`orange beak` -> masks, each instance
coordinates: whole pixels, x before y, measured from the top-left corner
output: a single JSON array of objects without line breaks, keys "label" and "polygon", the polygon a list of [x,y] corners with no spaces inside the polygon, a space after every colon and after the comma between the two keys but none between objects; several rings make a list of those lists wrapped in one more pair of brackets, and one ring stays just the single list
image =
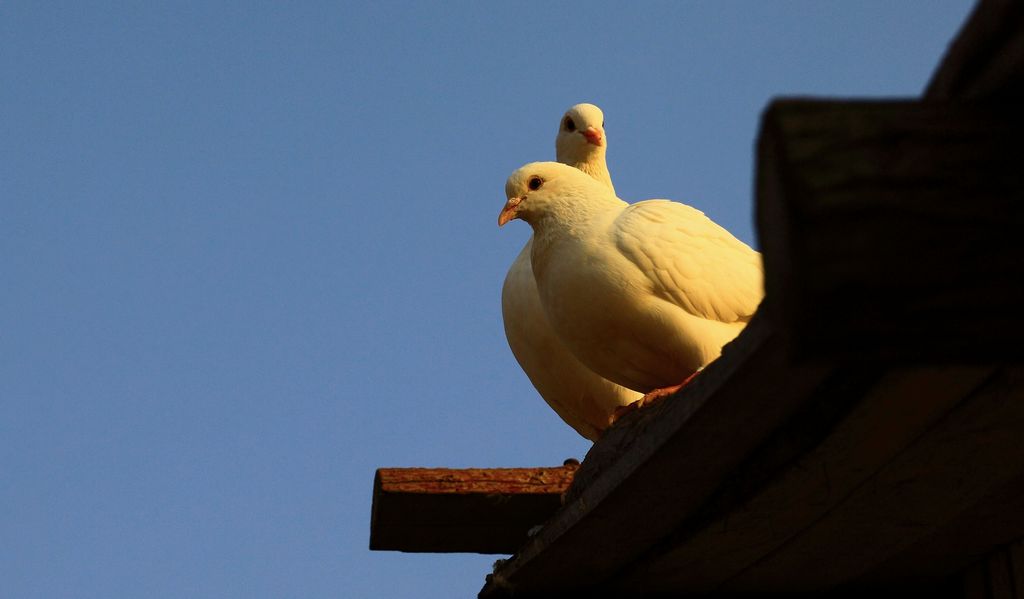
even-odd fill
[{"label": "orange beak", "polygon": [[518,208],[523,198],[517,197],[511,197],[507,202],[500,212],[498,219],[498,226],[500,227],[512,220],[518,217]]},{"label": "orange beak", "polygon": [[582,135],[587,139],[588,143],[598,146],[602,146],[602,136],[601,132],[597,129],[592,126],[585,130],[581,131]]}]

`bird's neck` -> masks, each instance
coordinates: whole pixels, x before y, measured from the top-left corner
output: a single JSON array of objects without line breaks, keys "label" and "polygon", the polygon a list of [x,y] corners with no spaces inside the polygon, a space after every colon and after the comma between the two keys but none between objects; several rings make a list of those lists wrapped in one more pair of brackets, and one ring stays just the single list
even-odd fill
[{"label": "bird's neck", "polygon": [[580,151],[575,147],[560,146],[556,145],[556,152],[558,161],[583,171],[615,193],[606,160],[606,147],[596,147],[588,145],[585,151]]},{"label": "bird's neck", "polygon": [[609,171],[603,156],[595,156],[592,160],[579,162],[571,165],[589,175],[597,181],[607,186],[614,194],[615,192]]}]

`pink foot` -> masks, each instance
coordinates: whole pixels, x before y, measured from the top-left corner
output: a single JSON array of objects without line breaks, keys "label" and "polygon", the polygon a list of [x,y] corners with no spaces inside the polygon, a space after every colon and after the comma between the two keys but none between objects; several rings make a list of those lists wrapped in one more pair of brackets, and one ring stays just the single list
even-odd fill
[{"label": "pink foot", "polygon": [[654,403],[676,392],[688,384],[699,374],[702,369],[700,369],[691,374],[679,384],[672,386],[656,389],[646,394],[641,398],[627,405],[616,408],[609,420],[609,425],[613,424],[619,419],[629,413]]}]

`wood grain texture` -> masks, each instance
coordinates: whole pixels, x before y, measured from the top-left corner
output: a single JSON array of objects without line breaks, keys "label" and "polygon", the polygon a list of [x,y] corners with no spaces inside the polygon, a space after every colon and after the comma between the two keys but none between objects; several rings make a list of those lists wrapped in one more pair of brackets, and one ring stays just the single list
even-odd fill
[{"label": "wood grain texture", "polygon": [[[915,440],[990,374],[990,368],[920,368],[896,370],[884,375],[863,394],[852,409],[843,412],[841,421],[830,426],[827,421],[803,421],[798,428],[828,427],[820,432],[824,439],[789,464],[758,489],[737,501],[713,500],[714,513],[699,513],[671,540],[674,546],[660,554],[649,555],[616,581],[619,588],[700,592],[714,591],[809,528]],[[838,398],[832,395],[819,399],[828,405],[837,403]]]},{"label": "wood grain texture", "polygon": [[461,552],[511,554],[528,539],[528,531],[548,519],[561,506],[561,496],[568,489],[577,465],[552,468],[447,469],[441,468],[382,468],[375,475],[371,519],[370,548],[374,550],[393,550],[411,552]]},{"label": "wood grain texture", "polygon": [[572,482],[577,466],[525,468],[472,468],[460,469],[438,468],[378,468],[375,478],[375,486],[380,493],[433,494],[559,494],[564,492]]},{"label": "wood grain texture", "polygon": [[815,590],[855,582],[879,563],[934,533],[952,519],[1024,473],[1024,443],[1020,442],[1024,428],[1024,368],[1001,368],[910,445],[852,491],[846,499],[784,545],[741,573],[724,587],[730,590],[770,589]]}]

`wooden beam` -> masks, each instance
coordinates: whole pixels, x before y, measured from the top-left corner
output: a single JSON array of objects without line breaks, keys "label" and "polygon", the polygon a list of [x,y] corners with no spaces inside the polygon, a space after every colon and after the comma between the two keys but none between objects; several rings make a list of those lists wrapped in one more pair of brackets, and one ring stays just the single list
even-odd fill
[{"label": "wooden beam", "polygon": [[[795,460],[759,488],[744,492],[722,493],[670,535],[657,547],[617,577],[616,585],[622,588],[700,592],[714,591],[755,564],[781,550],[798,535],[843,502],[850,494],[930,428],[991,374],[991,368],[918,368],[893,371],[883,376],[827,435],[821,443]],[[767,446],[758,451],[759,456],[746,467],[752,471],[762,470]],[[775,444],[790,444],[788,437],[798,432],[794,428],[776,437]],[[750,480],[752,472],[737,472],[735,477]],[[802,426],[822,426],[820,422],[803,422]],[[799,575],[789,582],[797,585]]]},{"label": "wooden beam", "polygon": [[964,571],[961,577],[963,589],[962,599],[1024,599],[1024,542],[1018,540],[1000,547],[977,561]]},{"label": "wooden beam", "polygon": [[[940,578],[944,573],[959,572],[989,554],[994,546],[1008,544],[1024,536],[1024,473],[981,500],[973,507],[958,514],[936,530],[890,558],[859,578],[864,586],[882,587],[898,580],[918,580]],[[1024,571],[1021,578],[1021,592],[1024,593]]]},{"label": "wooden beam", "polygon": [[780,548],[748,568],[724,585],[727,590],[818,590],[857,582],[874,567],[928,536],[1024,472],[1024,386],[1024,368],[1000,368],[913,442],[849,493],[841,502]]},{"label": "wooden beam", "polygon": [[854,102],[781,100],[771,103],[763,118],[757,170],[758,220],[772,317],[796,358],[850,359],[912,363],[987,363],[1024,358],[1024,262],[1024,119],[1019,109],[1000,105],[959,106],[912,102]]},{"label": "wooden beam", "polygon": [[942,101],[991,99],[1012,100],[1024,99],[1024,4],[1018,0],[980,0],[934,74],[925,93],[925,99]]},{"label": "wooden beam", "polygon": [[510,554],[528,540],[528,531],[546,520],[560,507],[562,494],[568,489],[578,465],[572,464],[553,468],[446,469],[442,468],[383,468],[377,470],[374,481],[371,520],[370,549],[412,552],[460,552]]}]

